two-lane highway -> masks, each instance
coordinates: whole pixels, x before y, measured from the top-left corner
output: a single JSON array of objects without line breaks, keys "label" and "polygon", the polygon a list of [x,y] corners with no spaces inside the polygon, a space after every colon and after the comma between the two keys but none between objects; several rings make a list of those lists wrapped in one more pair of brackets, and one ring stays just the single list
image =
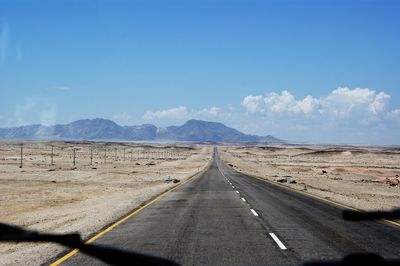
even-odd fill
[{"label": "two-lane highway", "polygon": [[[341,208],[302,194],[279,187],[234,171],[222,163],[216,153],[213,162],[207,171],[185,184],[167,194],[140,212],[96,240],[95,244],[102,244],[170,259],[182,265],[298,265],[307,260],[339,259],[352,252],[376,252],[391,258],[400,257],[400,231],[396,227],[379,222],[369,222],[355,223],[343,221],[341,217]],[[62,265],[96,265],[101,263],[97,260],[78,253],[65,261]]]}]

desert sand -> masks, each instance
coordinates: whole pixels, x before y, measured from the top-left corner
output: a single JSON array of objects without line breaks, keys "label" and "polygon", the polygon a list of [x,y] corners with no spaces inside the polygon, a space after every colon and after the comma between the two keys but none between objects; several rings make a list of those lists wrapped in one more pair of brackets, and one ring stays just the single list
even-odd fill
[{"label": "desert sand", "polygon": [[[0,142],[0,222],[18,225],[41,231],[58,233],[79,232],[84,239],[97,232],[103,227],[176,184],[164,180],[169,176],[182,182],[205,168],[211,159],[212,147],[195,145],[176,145],[119,143],[79,142],[24,142],[23,147],[22,168],[20,168],[20,143],[8,142]],[[47,262],[65,248],[52,244],[0,243],[0,265],[39,265]],[[53,148],[53,165],[51,160]]]},{"label": "desert sand", "polygon": [[400,207],[400,148],[387,147],[327,146],[304,145],[304,146],[277,145],[273,146],[254,146],[250,147],[236,146],[226,146],[220,148],[220,155],[223,160],[236,170],[251,175],[263,178],[275,183],[284,176],[290,176],[297,182],[293,184],[283,183],[281,184],[350,206],[362,210],[389,210]]}]

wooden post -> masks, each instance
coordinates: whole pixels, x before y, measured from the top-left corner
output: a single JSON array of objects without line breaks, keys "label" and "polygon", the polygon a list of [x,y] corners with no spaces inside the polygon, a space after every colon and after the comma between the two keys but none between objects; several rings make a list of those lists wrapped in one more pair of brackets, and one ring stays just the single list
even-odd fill
[{"label": "wooden post", "polygon": [[123,152],[123,161],[125,161],[125,153],[126,149],[124,147]]},{"label": "wooden post", "polygon": [[94,164],[93,163],[93,149],[91,146],[90,152],[91,150],[90,159],[90,165]]},{"label": "wooden post", "polygon": [[106,159],[107,153],[106,155],[107,149],[106,147],[104,150],[104,164],[106,164]]},{"label": "wooden post", "polygon": [[23,164],[22,159],[23,161],[23,143],[21,143],[20,148],[20,164],[19,168],[22,168]]},{"label": "wooden post", "polygon": [[51,165],[55,164],[54,163],[53,159],[54,145],[51,145]]},{"label": "wooden post", "polygon": [[76,163],[76,150],[77,149],[73,148],[73,164],[75,167]]}]

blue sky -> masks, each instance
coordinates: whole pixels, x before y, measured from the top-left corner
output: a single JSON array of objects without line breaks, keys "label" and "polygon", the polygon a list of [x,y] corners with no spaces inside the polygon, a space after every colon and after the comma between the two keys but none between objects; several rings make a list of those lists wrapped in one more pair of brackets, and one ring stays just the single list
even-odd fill
[{"label": "blue sky", "polygon": [[100,117],[112,119],[122,125],[152,123],[161,126],[180,124],[191,118],[220,121],[247,133],[263,135],[269,134],[295,141],[340,143],[400,144],[400,1],[145,1],[42,1],[0,0],[0,127],[6,127],[35,123],[51,124],[66,123],[79,119]]}]

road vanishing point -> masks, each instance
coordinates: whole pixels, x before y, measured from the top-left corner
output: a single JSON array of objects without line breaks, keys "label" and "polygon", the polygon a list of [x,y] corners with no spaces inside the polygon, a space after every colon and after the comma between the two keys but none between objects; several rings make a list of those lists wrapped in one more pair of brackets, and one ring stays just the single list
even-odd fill
[{"label": "road vanishing point", "polygon": [[[383,221],[350,222],[342,219],[343,206],[277,185],[238,172],[222,163],[215,148],[212,161],[207,170],[159,198],[95,240],[95,244],[99,244],[166,258],[182,265],[300,265],[307,261],[339,260],[351,253],[363,253],[368,252],[377,253],[386,258],[391,259],[400,258],[400,226]],[[61,265],[104,265],[101,261],[78,252],[61,259]]]}]

